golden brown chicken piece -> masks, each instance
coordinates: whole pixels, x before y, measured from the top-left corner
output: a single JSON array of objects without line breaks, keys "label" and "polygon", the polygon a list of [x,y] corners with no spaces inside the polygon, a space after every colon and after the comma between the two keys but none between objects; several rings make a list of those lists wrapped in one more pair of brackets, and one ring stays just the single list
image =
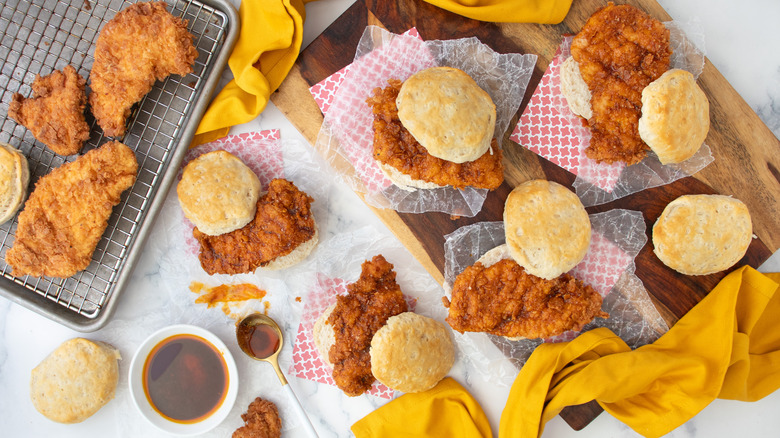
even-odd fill
[{"label": "golden brown chicken piece", "polygon": [[381,255],[377,255],[370,261],[364,261],[359,279],[347,287],[347,295],[337,296],[337,302],[327,321],[333,328],[335,335],[335,342],[328,352],[330,362],[334,364],[332,376],[337,386],[349,396],[359,396],[371,387],[375,379],[371,371],[370,350],[371,341],[375,333],[383,326],[390,317],[407,311],[407,304],[399,287],[395,280],[396,275],[391,264]]},{"label": "golden brown chicken piece", "polygon": [[130,115],[131,107],[150,91],[155,81],[163,79],[172,74],[183,76],[193,71],[192,67],[198,53],[192,42],[194,36],[187,31],[187,21],[172,15],[167,11],[165,2],[146,2],[134,4],[121,11],[104,26],[97,40],[94,57],[95,59],[90,76],[91,92],[89,99],[93,114],[106,135],[117,137],[124,135],[126,118]]},{"label": "golden brown chicken piece", "polygon": [[200,244],[199,259],[204,270],[211,275],[216,273],[227,274],[250,273],[259,267],[267,265],[276,258],[286,255],[314,236],[316,228],[311,207],[313,199],[296,187],[293,183],[283,179],[274,179],[269,183],[268,192],[258,200],[256,213],[254,219],[241,229],[217,236],[206,235],[195,228],[193,234]]},{"label": "golden brown chicken piece", "polygon": [[281,420],[279,416],[277,407],[273,402],[257,397],[248,407],[247,412],[241,415],[241,417],[245,424],[233,432],[232,438],[279,438],[281,435]]},{"label": "golden brown chicken piece", "polygon": [[37,76],[32,84],[33,98],[24,98],[20,93],[15,93],[8,109],[8,115],[31,131],[34,137],[60,155],[72,155],[78,153],[85,141],[89,139],[89,127],[85,120],[84,111],[86,106],[85,81],[72,66],[68,65],[61,71],[55,71],[46,76]]},{"label": "golden brown chicken piece", "polygon": [[529,274],[513,260],[505,259],[487,268],[480,261],[468,267],[455,280],[449,305],[449,314],[446,319],[452,328],[460,332],[484,332],[507,337],[544,338],[557,335],[569,330],[578,331],[595,317],[605,318],[609,315],[601,311],[602,298],[592,287],[566,274],[549,281]]},{"label": "golden brown chicken piece", "polygon": [[638,130],[638,121],[641,116],[641,94],[643,89],[669,69],[671,52],[669,32],[662,23],[632,6],[626,5],[615,5],[611,3],[593,14],[573,40],[571,48],[572,57],[577,61],[583,78],[591,92],[592,117],[588,121],[592,134],[590,145],[586,150],[586,155],[596,161],[610,163],[621,161],[629,165],[637,163],[645,157],[648,147],[640,138]]},{"label": "golden brown chicken piece", "polygon": [[19,215],[13,246],[6,252],[6,262],[13,267],[13,274],[17,276],[25,275],[58,277],[63,278],[71,276],[89,265],[94,251],[106,227],[114,206],[119,203],[121,194],[135,182],[138,167],[134,152],[126,146],[118,142],[110,142],[81,156],[71,163],[66,163],[39,179]]},{"label": "golden brown chicken piece", "polygon": [[388,87],[374,89],[374,95],[366,101],[372,108],[374,116],[374,158],[380,162],[389,165],[414,179],[427,181],[443,186],[451,186],[460,189],[470,186],[478,188],[494,189],[500,186],[504,178],[501,150],[494,139],[491,150],[476,160],[460,164],[444,160],[433,156],[403,127],[399,118],[396,102],[402,83],[401,81],[390,79]]}]

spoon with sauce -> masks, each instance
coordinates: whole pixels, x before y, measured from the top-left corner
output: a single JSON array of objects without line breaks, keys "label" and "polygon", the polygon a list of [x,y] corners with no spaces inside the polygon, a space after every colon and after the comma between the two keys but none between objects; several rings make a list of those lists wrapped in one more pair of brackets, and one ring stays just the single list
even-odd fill
[{"label": "spoon with sauce", "polygon": [[303,424],[304,428],[309,436],[317,438],[318,436],[310,421],[280,368],[278,362],[278,356],[283,346],[283,337],[281,329],[273,319],[264,314],[254,313],[245,317],[237,324],[236,333],[238,344],[242,351],[253,359],[270,363],[273,367],[285,391],[291,399],[293,407]]}]

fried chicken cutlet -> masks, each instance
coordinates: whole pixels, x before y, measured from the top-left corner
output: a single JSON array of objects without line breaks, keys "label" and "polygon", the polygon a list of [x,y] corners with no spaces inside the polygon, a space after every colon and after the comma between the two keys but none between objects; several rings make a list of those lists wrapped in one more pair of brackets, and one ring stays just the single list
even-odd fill
[{"label": "fried chicken cutlet", "polygon": [[187,21],[172,15],[167,11],[165,2],[143,2],[134,4],[121,11],[105,25],[98,37],[94,55],[95,59],[90,76],[91,92],[89,99],[93,114],[106,135],[116,137],[124,135],[126,129],[125,122],[131,111],[131,107],[148,93],[155,82],[173,74],[184,76],[193,71],[193,64],[199,53],[192,43],[193,35],[187,31]]},{"label": "fried chicken cutlet", "polygon": [[360,277],[355,283],[347,285],[347,294],[338,296],[336,304],[327,321],[333,328],[335,340],[328,353],[330,362],[333,363],[333,378],[338,387],[349,396],[359,396],[371,387],[375,379],[371,371],[370,347],[373,336],[386,322],[390,317],[407,311],[407,305],[399,286],[395,280],[396,275],[391,264],[380,254],[363,263]]},{"label": "fried chicken cutlet", "polygon": [[200,244],[199,259],[204,270],[211,275],[216,273],[227,274],[250,273],[259,267],[267,265],[277,258],[289,254],[299,246],[313,238],[316,232],[316,227],[311,207],[313,199],[296,187],[292,182],[282,179],[274,179],[269,184],[267,193],[259,198],[254,219],[244,227],[231,232],[215,236],[206,235],[195,228],[193,234]]},{"label": "fried chicken cutlet", "polygon": [[629,165],[637,163],[645,157],[649,147],[639,137],[638,126],[642,105],[641,97],[643,89],[669,69],[671,52],[669,30],[660,22],[634,7],[627,5],[615,5],[611,3],[593,14],[573,40],[571,47],[572,55],[579,65],[581,75],[591,92],[592,117],[588,121],[592,134],[590,145],[585,151],[587,156],[599,162],[613,163],[620,161]]},{"label": "fried chicken cutlet", "polygon": [[279,416],[277,406],[272,402],[258,397],[248,405],[247,412],[241,415],[244,425],[233,432],[232,438],[279,438],[281,435],[281,420]]},{"label": "fried chicken cutlet", "polygon": [[566,273],[550,281],[529,274],[512,259],[503,259],[487,268],[480,261],[465,269],[455,280],[449,305],[449,314],[446,320],[452,328],[460,332],[484,332],[505,337],[544,338],[557,335],[569,330],[578,331],[595,317],[605,318],[609,315],[601,311],[602,297],[590,286],[585,284]]},{"label": "fried chicken cutlet", "polygon": [[119,203],[121,194],[135,182],[138,166],[134,152],[126,146],[118,142],[110,142],[81,156],[73,162],[66,163],[39,179],[19,215],[13,246],[6,252],[6,262],[13,267],[13,274],[17,276],[25,275],[67,278],[90,265],[92,255],[108,223],[113,207]]},{"label": "fried chicken cutlet", "polygon": [[9,103],[8,116],[29,129],[36,139],[60,155],[72,155],[78,153],[90,135],[84,114],[86,103],[85,85],[86,81],[72,66],[68,65],[61,71],[55,71],[46,76],[37,76],[32,84],[33,98],[25,98],[19,93],[14,93],[13,100]]},{"label": "fried chicken cutlet", "polygon": [[450,186],[460,189],[470,186],[492,190],[500,186],[504,179],[501,149],[497,147],[497,143],[493,139],[490,150],[476,160],[459,164],[432,156],[411,134],[400,122],[396,101],[403,82],[391,79],[388,87],[374,89],[374,95],[366,101],[371,106],[374,117],[373,125],[374,131],[374,158],[381,163],[386,164],[415,179],[434,183],[441,186]]}]

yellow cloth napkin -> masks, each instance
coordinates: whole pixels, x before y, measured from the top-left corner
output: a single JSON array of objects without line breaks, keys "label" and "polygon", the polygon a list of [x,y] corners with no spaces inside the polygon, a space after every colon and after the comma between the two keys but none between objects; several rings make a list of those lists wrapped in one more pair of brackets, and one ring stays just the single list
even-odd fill
[{"label": "yellow cloth napkin", "polygon": [[[315,0],[242,0],[239,10],[241,25],[238,40],[228,62],[234,78],[214,99],[201,120],[192,143],[192,147],[226,136],[230,127],[251,121],[265,109],[271,95],[282,83],[297,59],[301,47],[305,12],[304,4]],[[569,9],[572,0],[426,0],[437,6],[468,17],[484,21],[556,23],[562,21]]]},{"label": "yellow cloth napkin", "polygon": [[227,135],[229,127],[254,120],[265,108],[271,93],[277,89],[288,74],[299,54],[302,39],[305,16],[304,4],[312,0],[242,0],[239,10],[241,25],[238,40],[229,58],[228,63],[234,77],[214,99],[205,113],[198,127],[192,146],[209,142]]},{"label": "yellow cloth napkin", "polygon": [[488,420],[476,400],[456,381],[449,377],[444,379],[433,388],[424,392],[406,394],[376,410],[354,424],[351,429],[357,438],[376,437],[386,437],[390,438],[409,437],[492,438],[492,433]]},{"label": "yellow cloth napkin", "polygon": [[489,22],[507,22],[553,24],[560,23],[566,16],[573,0],[424,0],[441,8],[472,19]]},{"label": "yellow cloth napkin", "polygon": [[753,402],[780,388],[780,293],[777,293],[780,274],[762,274],[749,267],[743,267],[729,274],[697,305],[656,342],[631,351],[628,346],[608,329],[602,328],[585,333],[569,343],[543,344],[536,349],[518,375],[501,418],[499,437],[535,437],[541,435],[545,424],[565,407],[595,400],[608,412],[644,436],[662,436],[687,421],[717,397]]}]

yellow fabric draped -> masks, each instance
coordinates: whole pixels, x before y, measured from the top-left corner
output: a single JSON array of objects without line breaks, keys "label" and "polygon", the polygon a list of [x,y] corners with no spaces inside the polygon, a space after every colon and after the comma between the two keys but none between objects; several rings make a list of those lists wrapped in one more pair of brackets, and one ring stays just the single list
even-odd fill
[{"label": "yellow fabric draped", "polygon": [[560,23],[566,16],[573,0],[424,0],[441,8],[469,18],[487,22],[506,22],[552,24]]},{"label": "yellow fabric draped", "polygon": [[461,385],[451,378],[445,378],[430,390],[420,393],[406,394],[378,409],[354,424],[351,429],[356,438],[379,437],[408,437],[491,438],[492,434],[488,420],[478,403]]},{"label": "yellow fabric draped", "polygon": [[657,341],[632,351],[623,341],[607,329],[601,328],[585,333],[569,343],[544,344],[537,348],[521,370],[512,388],[501,419],[499,436],[528,437],[540,436],[546,423],[565,407],[595,400],[609,413],[642,435],[652,437],[664,435],[690,419],[716,398],[752,401],[762,398],[780,387],[780,295],[777,291],[780,274],[762,274],[749,267],[743,267],[729,274],[698,304]]}]

